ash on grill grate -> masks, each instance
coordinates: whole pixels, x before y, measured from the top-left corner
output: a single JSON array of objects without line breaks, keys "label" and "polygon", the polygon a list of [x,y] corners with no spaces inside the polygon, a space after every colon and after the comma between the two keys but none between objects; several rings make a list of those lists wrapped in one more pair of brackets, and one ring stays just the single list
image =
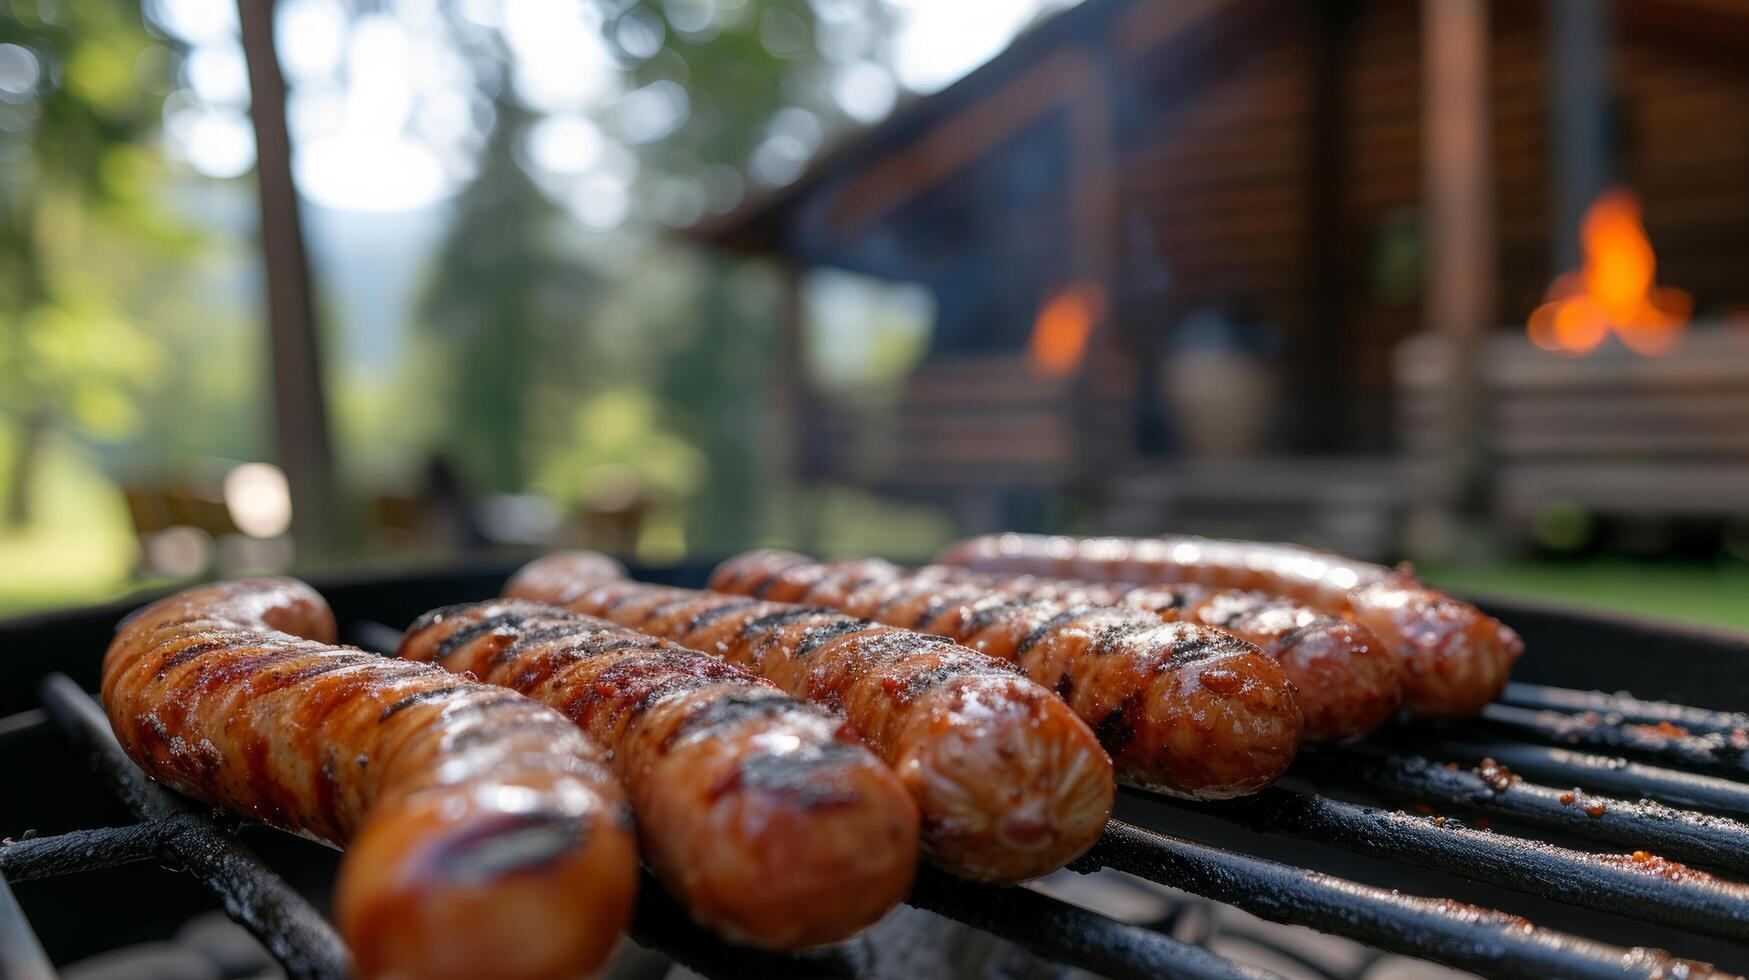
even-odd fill
[{"label": "ash on grill grate", "polygon": [[1585,711],[1574,715],[1559,711],[1529,709],[1506,704],[1490,704],[1467,726],[1479,731],[1552,744],[1577,746],[1626,753],[1663,764],[1684,767],[1738,779],[1749,778],[1749,731],[1741,727],[1722,731],[1694,731],[1666,720],[1653,723],[1633,722],[1620,715]]},{"label": "ash on grill grate", "polygon": [[1618,723],[1650,725],[1670,724],[1691,733],[1719,733],[1729,735],[1749,730],[1749,714],[1737,712],[1720,712],[1667,702],[1642,700],[1624,692],[1610,693],[1577,690],[1517,682],[1508,684],[1500,700],[1501,704],[1536,710],[1549,710],[1576,713],[1589,712],[1618,719]]},{"label": "ash on grill grate", "polygon": [[1444,899],[1418,898],[1309,870],[1239,854],[1113,821],[1102,841],[1080,862],[1087,867],[1108,867],[1215,899],[1272,921],[1300,924],[1360,940],[1381,949],[1406,953],[1495,976],[1534,977],[1708,976],[1712,967],[1685,961],[1659,950],[1622,948],[1534,926],[1520,917]]},{"label": "ash on grill grate", "polygon": [[1530,826],[1614,844],[1632,851],[1645,850],[1669,858],[1741,875],[1749,873],[1749,825],[1728,818],[1673,808],[1656,802],[1621,800],[1590,795],[1576,789],[1542,786],[1491,771],[1440,763],[1420,756],[1401,756],[1369,749],[1352,749],[1323,757],[1307,757],[1303,767],[1329,783],[1352,785],[1398,798],[1512,820]]},{"label": "ash on grill grate", "polygon": [[1169,802],[1209,813],[1250,828],[1315,841],[1510,888],[1584,908],[1626,915],[1722,938],[1749,942],[1749,887],[1644,855],[1639,861],[1628,855],[1599,855],[1475,829],[1447,817],[1381,810],[1306,794],[1271,788],[1252,798],[1214,803]]},{"label": "ash on grill grate", "polygon": [[1629,799],[1646,798],[1749,820],[1749,785],[1720,777],[1649,765],[1616,756],[1605,756],[1552,747],[1500,741],[1432,740],[1416,744],[1417,753],[1431,758],[1450,759],[1481,767],[1490,760],[1511,773],[1549,785],[1583,787],[1600,793]]}]

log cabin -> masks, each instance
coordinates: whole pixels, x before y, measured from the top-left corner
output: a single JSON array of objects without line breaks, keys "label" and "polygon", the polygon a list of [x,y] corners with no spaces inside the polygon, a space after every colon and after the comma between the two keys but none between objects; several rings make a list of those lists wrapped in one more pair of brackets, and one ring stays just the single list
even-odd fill
[{"label": "log cabin", "polygon": [[[1530,525],[1547,505],[1729,516],[1749,511],[1749,262],[1749,0],[1322,0],[1087,0],[1032,27],[989,63],[824,154],[799,178],[691,231],[699,242],[778,261],[796,297],[813,269],[830,268],[926,289],[935,309],[928,349],[890,405],[871,413],[807,380],[800,299],[787,303],[778,407],[793,436],[797,477],[852,482],[945,505],[967,529],[1059,525],[1132,534],[1169,526],[1300,533],[1361,553],[1395,552],[1404,517],[1428,502]],[[1584,359],[1541,350],[1524,338],[1555,277],[1584,263],[1580,232],[1587,209],[1613,185],[1637,194],[1659,281],[1685,290],[1698,322],[1690,342],[1659,360],[1607,343]]]}]

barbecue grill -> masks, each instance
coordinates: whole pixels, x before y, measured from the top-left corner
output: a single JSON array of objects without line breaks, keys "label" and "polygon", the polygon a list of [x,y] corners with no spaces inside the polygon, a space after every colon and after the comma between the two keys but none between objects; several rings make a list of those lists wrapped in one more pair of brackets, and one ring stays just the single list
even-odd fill
[{"label": "barbecue grill", "polygon": [[[1356,747],[1308,750],[1279,786],[1246,799],[1209,805],[1123,790],[1106,836],[1071,872],[1133,875],[1276,922],[1303,925],[1383,950],[1497,977],[1705,976],[1697,961],[1731,972],[1749,971],[1749,884],[1749,815],[1749,696],[1749,636],[1503,600],[1479,603],[1522,633],[1529,647],[1504,698],[1475,719],[1446,727],[1408,726],[1384,730]],[[338,854],[325,847],[199,806],[148,780],[122,753],[90,691],[115,623],[142,599],[0,623],[0,644],[15,681],[0,690],[0,834],[0,976],[53,976],[52,964],[163,936],[216,897],[228,915],[254,933],[293,978],[343,975],[347,955],[323,914]],[[1073,889],[991,888],[924,871],[908,904],[1015,944],[1042,959],[1113,977],[1274,975],[1182,939],[1174,915],[1129,922],[1058,898]],[[715,940],[646,879],[631,939],[705,976],[911,976],[905,951],[948,934],[928,926],[941,920],[903,910],[848,944],[786,957],[755,952]],[[496,595],[511,566],[319,582],[350,642],[381,650],[399,639],[398,628],[432,607]],[[642,580],[698,587],[707,568],[633,569]]]}]

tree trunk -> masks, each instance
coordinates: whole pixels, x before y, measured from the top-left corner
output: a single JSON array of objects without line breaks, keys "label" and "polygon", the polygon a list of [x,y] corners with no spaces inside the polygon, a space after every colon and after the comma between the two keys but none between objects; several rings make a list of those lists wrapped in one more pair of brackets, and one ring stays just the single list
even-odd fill
[{"label": "tree trunk", "polygon": [[242,41],[251,89],[250,113],[256,138],[261,240],[267,287],[268,327],[275,428],[279,463],[287,474],[293,506],[294,533],[304,553],[330,554],[345,547],[337,507],[329,426],[323,390],[322,367],[308,261],[291,169],[291,148],[285,113],[287,88],[274,45],[272,0],[238,0]]},{"label": "tree trunk", "polygon": [[[1488,7],[1468,0],[1422,0],[1425,101],[1423,143],[1429,238],[1426,316],[1430,330],[1446,338],[1452,363],[1443,394],[1442,428],[1445,447],[1444,501],[1450,525],[1455,529],[1482,527],[1489,506],[1482,448],[1480,355],[1488,332],[1495,323],[1496,247],[1492,185],[1488,91],[1489,49]],[[1480,539],[1459,529],[1453,540],[1468,545]]]},{"label": "tree trunk", "polygon": [[44,440],[49,426],[49,415],[46,410],[38,409],[24,416],[19,427],[19,435],[9,474],[6,496],[7,504],[2,525],[8,530],[19,530],[29,523],[34,510],[32,490]]}]

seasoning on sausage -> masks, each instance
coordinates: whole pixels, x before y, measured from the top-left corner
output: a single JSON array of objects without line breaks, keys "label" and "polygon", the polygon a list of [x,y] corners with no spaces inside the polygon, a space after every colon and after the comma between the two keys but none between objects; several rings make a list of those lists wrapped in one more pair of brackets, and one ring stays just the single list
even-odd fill
[{"label": "seasoning on sausage", "polygon": [[645,855],[658,877],[703,924],[738,942],[784,950],[840,941],[875,922],[906,896],[918,856],[918,812],[902,783],[858,741],[844,721],[716,658],[589,616],[511,598],[435,610],[412,624],[398,654],[503,685],[558,709],[609,750],[613,766],[630,793]]},{"label": "seasoning on sausage", "polygon": [[1007,574],[1029,574],[1132,584],[1180,583],[1253,590],[1294,599],[1326,613],[1349,617],[1372,631],[1399,662],[1406,704],[1418,716],[1459,717],[1473,714],[1499,695],[1525,645],[1514,631],[1470,605],[1420,583],[1407,568],[1395,569],[1296,546],[1174,536],[1157,539],[1085,539],[1006,534],[968,539],[949,546],[938,558],[942,563]]},{"label": "seasoning on sausage", "polygon": [[1193,798],[1228,798],[1262,790],[1282,774],[1296,755],[1303,729],[1302,716],[1282,667],[1251,644],[1223,631],[1188,622],[1165,622],[1156,614],[1136,609],[1021,598],[868,559],[832,565],[783,552],[749,552],[722,564],[712,578],[713,589],[777,599],[827,602],[851,614],[934,633],[1019,665],[1035,681],[1054,690],[1095,732],[1114,760],[1118,778],[1132,785]]},{"label": "seasoning on sausage", "polygon": [[603,963],[631,915],[638,861],[628,807],[597,746],[557,712],[506,689],[464,680],[440,669],[334,646],[335,621],[319,594],[295,579],[258,579],[192,589],[149,606],[126,621],[105,656],[103,704],[123,748],[151,776],[190,795],[294,832],[347,847],[336,888],[335,919],[365,977],[565,977],[592,971]]},{"label": "seasoning on sausage", "polygon": [[[954,566],[934,565],[919,569],[913,574],[968,584],[1020,598],[1144,609],[1166,620],[1185,620],[1221,629],[1252,643],[1278,662],[1295,688],[1295,697],[1304,715],[1306,738],[1321,742],[1344,742],[1364,736],[1386,722],[1402,703],[1402,686],[1396,661],[1369,629],[1346,618],[1325,613],[1290,599],[1257,592],[1182,584],[1143,586],[981,573]],[[858,564],[858,574],[868,580],[874,573],[866,562]]]},{"label": "seasoning on sausage", "polygon": [[507,595],[559,604],[704,651],[766,678],[787,692],[840,712],[909,789],[921,813],[923,851],[932,861],[959,875],[985,881],[1016,882],[1048,874],[1092,845],[1108,818],[1114,795],[1110,761],[1086,726],[1061,703],[1006,663],[934,637],[878,625],[821,608],[766,603],[711,593],[578,576],[590,566],[574,555],[556,555],[523,568],[506,587]]}]

